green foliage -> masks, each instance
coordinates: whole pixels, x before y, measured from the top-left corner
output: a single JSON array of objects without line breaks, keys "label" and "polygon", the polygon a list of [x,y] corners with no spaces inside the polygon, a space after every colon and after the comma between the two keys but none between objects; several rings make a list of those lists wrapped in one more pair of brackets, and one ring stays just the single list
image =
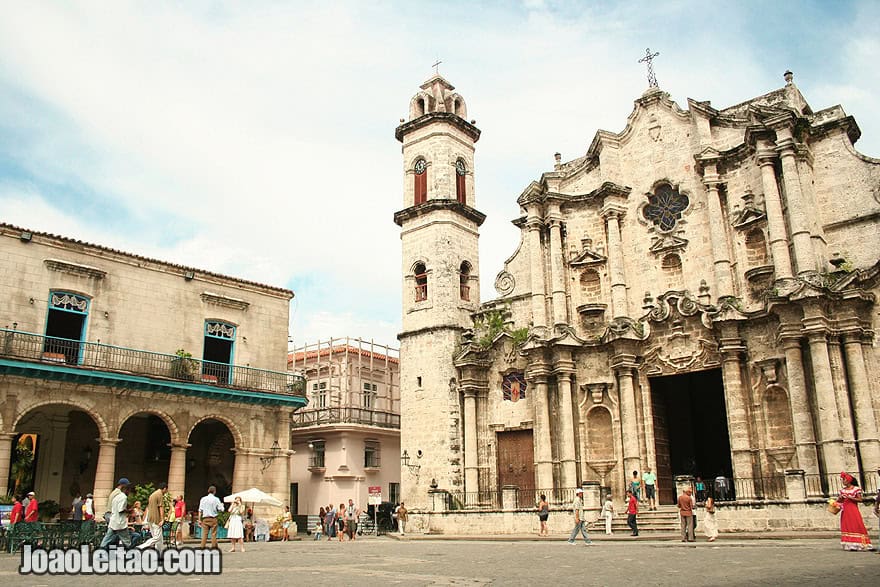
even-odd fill
[{"label": "green foliage", "polygon": [[148,483],[143,485],[135,485],[134,489],[130,493],[128,497],[128,506],[131,507],[138,500],[141,504],[141,509],[145,510],[146,508],[149,497],[156,489],[152,483]]},{"label": "green foliage", "polygon": [[11,475],[14,480],[13,494],[20,494],[24,491],[32,489],[32,484],[34,472],[33,467],[33,462],[34,454],[28,447],[21,445],[16,445],[14,460],[11,469]]},{"label": "green foliage", "polygon": [[528,338],[529,330],[527,327],[524,327],[512,330],[510,334],[513,338],[514,342],[517,346],[524,344]]},{"label": "green foliage", "polygon": [[496,309],[487,312],[475,320],[474,325],[474,330],[477,335],[475,342],[478,347],[482,349],[488,349],[492,344],[499,334],[505,332],[511,335],[516,345],[521,345],[527,340],[529,331],[527,327],[512,329],[505,319],[505,311]]},{"label": "green foliage", "polygon": [[14,502],[12,493],[7,495],[0,495],[0,505],[10,505]]},{"label": "green foliage", "polygon": [[38,503],[38,515],[41,520],[52,520],[60,511],[60,506],[55,500],[46,500]]},{"label": "green foliage", "polygon": [[230,515],[229,511],[218,512],[217,518],[218,526],[220,527],[224,527]]},{"label": "green foliage", "polygon": [[174,352],[176,356],[182,359],[190,359],[192,358],[192,354],[186,351],[182,348],[181,348]]}]

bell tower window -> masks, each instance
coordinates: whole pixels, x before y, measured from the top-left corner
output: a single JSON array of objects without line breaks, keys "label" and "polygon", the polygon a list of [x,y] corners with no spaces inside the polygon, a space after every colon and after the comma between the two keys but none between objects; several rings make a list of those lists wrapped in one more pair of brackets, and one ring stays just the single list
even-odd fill
[{"label": "bell tower window", "polygon": [[416,285],[415,286],[415,301],[419,302],[427,300],[428,290],[428,284],[426,266],[422,263],[418,263],[414,269]]},{"label": "bell tower window", "polygon": [[462,261],[460,268],[460,299],[466,301],[470,301],[470,287],[469,282],[471,270],[471,265],[466,261]]},{"label": "bell tower window", "polygon": [[467,170],[464,162],[462,159],[458,159],[455,164],[456,174],[456,191],[457,201],[463,204],[466,204],[466,186],[465,182]]},{"label": "bell tower window", "polygon": [[426,202],[427,198],[427,164],[424,158],[420,158],[415,162],[414,169],[414,205],[418,205]]}]

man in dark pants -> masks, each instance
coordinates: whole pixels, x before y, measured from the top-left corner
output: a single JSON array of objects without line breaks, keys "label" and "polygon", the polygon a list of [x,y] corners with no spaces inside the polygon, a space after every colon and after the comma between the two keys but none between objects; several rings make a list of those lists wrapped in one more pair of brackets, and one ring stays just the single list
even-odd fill
[{"label": "man in dark pants", "polygon": [[627,523],[632,531],[632,536],[637,536],[639,535],[637,523],[638,505],[638,501],[632,491],[626,491],[627,497]]}]

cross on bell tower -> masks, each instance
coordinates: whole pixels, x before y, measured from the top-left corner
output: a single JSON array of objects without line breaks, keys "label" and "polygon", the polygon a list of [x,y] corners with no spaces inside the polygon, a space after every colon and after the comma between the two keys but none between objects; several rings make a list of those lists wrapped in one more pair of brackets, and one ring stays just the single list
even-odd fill
[{"label": "cross on bell tower", "polygon": [[658,85],[653,66],[653,59],[659,55],[659,52],[651,53],[649,48],[646,48],[646,52],[645,56],[639,60],[639,63],[646,63],[647,69],[649,87],[657,89]]}]

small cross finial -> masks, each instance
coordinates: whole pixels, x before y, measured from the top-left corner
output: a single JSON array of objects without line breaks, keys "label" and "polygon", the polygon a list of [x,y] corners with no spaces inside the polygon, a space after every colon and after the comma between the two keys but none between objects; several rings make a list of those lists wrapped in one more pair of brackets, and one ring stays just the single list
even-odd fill
[{"label": "small cross finial", "polygon": [[433,65],[432,63],[432,67],[435,68],[435,75],[439,75],[439,66],[442,62],[442,61],[438,59]]},{"label": "small cross finial", "polygon": [[647,65],[648,80],[649,86],[654,88],[658,87],[657,79],[656,78],[653,67],[653,59],[658,56],[659,56],[659,52],[651,53],[649,48],[646,48],[646,52],[645,56],[639,60],[639,63],[646,63]]}]

